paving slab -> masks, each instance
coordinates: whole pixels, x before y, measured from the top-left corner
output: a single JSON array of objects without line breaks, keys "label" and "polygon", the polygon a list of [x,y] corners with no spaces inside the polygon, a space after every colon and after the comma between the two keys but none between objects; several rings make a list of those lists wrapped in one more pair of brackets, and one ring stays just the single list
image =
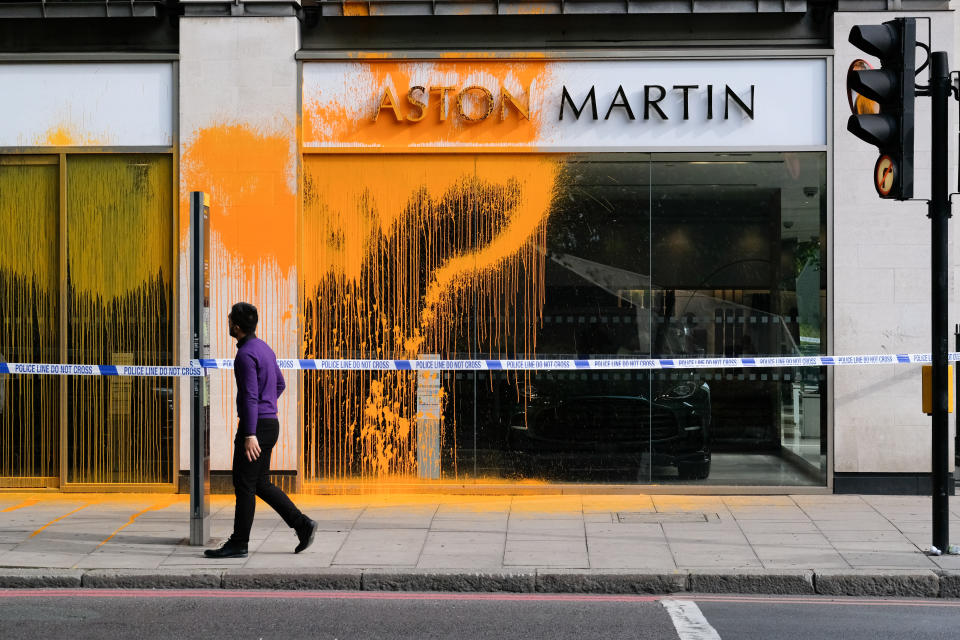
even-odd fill
[{"label": "paving slab", "polygon": [[146,584],[153,575],[161,587],[182,576],[231,575],[235,588],[255,588],[259,585],[345,585],[375,588],[500,589],[520,575],[525,589],[639,591],[642,580],[653,580],[654,589],[668,588],[649,576],[669,576],[669,589],[687,590],[696,581],[700,589],[808,593],[809,586],[840,593],[928,595],[960,592],[960,556],[927,557],[922,551],[930,545],[930,498],[814,495],[784,496],[587,495],[517,496],[392,495],[296,496],[296,501],[320,526],[313,546],[301,555],[292,553],[297,538],[275,513],[260,504],[252,531],[248,558],[218,560],[203,557],[203,549],[220,546],[233,528],[233,499],[229,496],[212,496],[212,540],[203,547],[188,547],[188,496],[139,496],[32,494],[4,494],[1,503],[15,508],[0,515],[0,568],[22,581],[42,585],[44,578],[84,581],[126,580]]},{"label": "paving slab", "polygon": [[428,533],[428,529],[400,529],[372,528],[370,529],[355,529],[349,533],[348,537],[334,558],[334,565],[371,566],[403,565],[415,566],[422,551]]},{"label": "paving slab", "polygon": [[506,543],[503,562],[504,566],[574,567],[585,568],[589,567],[589,562],[585,540],[512,540],[508,539]]},{"label": "paving slab", "polygon": [[430,531],[465,531],[488,532],[506,532],[508,523],[506,517],[501,518],[495,517],[491,519],[475,518],[450,518],[435,518],[430,525]]},{"label": "paving slab", "polygon": [[853,567],[866,569],[873,568],[890,569],[894,568],[915,569],[934,569],[935,565],[930,558],[917,550],[904,552],[841,552],[842,557]]},{"label": "paving slab", "polygon": [[807,546],[800,547],[785,545],[759,545],[753,544],[752,549],[766,569],[802,569],[823,568],[847,568],[851,566],[844,556],[833,549]]}]

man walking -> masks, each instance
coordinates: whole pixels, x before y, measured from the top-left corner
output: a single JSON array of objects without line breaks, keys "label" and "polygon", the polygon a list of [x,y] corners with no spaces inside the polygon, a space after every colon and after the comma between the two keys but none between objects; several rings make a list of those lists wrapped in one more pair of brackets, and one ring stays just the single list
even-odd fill
[{"label": "man walking", "polygon": [[279,435],[279,423],[277,413],[277,400],[286,387],[274,351],[255,335],[258,319],[257,309],[249,303],[240,302],[232,306],[228,319],[230,336],[237,339],[237,354],[233,365],[237,386],[237,405],[239,424],[235,442],[232,472],[236,498],[233,534],[221,548],[205,550],[205,557],[218,558],[246,557],[257,497],[261,498],[279,514],[288,526],[294,529],[300,541],[293,552],[300,553],[312,544],[318,524],[302,513],[282,490],[271,483],[268,478],[271,454]]}]

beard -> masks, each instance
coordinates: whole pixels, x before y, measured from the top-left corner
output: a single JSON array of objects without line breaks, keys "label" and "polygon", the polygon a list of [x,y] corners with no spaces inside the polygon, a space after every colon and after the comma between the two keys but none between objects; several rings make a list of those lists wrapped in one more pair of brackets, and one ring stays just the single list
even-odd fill
[{"label": "beard", "polygon": [[229,329],[229,333],[230,337],[236,338],[238,337],[236,333],[236,327],[234,326],[230,326]]}]

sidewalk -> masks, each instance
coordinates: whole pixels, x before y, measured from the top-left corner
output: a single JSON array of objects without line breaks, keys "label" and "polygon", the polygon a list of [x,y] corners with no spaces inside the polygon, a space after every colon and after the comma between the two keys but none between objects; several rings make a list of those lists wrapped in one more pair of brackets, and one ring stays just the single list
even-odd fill
[{"label": "sidewalk", "polygon": [[[960,597],[960,556],[927,557],[922,551],[930,546],[930,498],[894,496],[649,496],[645,495],[481,496],[436,495],[296,496],[295,502],[320,524],[314,545],[295,556],[296,535],[263,503],[259,501],[248,558],[213,561],[202,556],[202,548],[187,546],[189,497],[184,495],[0,493],[0,587],[165,587],[527,591],[625,593],[718,592]],[[212,547],[222,542],[232,529],[233,496],[212,496]],[[960,541],[960,502],[951,501],[951,536]]]}]

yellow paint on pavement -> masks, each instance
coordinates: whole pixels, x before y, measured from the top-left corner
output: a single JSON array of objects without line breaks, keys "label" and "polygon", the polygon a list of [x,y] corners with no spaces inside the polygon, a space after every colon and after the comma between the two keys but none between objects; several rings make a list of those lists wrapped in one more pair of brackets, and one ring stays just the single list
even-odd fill
[{"label": "yellow paint on pavement", "polygon": [[177,500],[170,500],[160,503],[156,503],[132,515],[127,522],[118,528],[105,539],[97,545],[97,548],[104,545],[122,530],[134,522],[138,517],[151,510],[163,509],[173,504]]},{"label": "yellow paint on pavement", "polygon": [[35,504],[40,501],[37,499],[27,499],[22,502],[18,504],[8,507],[4,509],[0,510],[0,512],[9,512]]},{"label": "yellow paint on pavement", "polygon": [[51,525],[91,505],[97,503],[86,503],[77,508],[76,508],[69,512],[52,520],[35,531],[30,535],[30,539],[40,533],[45,529]]}]

